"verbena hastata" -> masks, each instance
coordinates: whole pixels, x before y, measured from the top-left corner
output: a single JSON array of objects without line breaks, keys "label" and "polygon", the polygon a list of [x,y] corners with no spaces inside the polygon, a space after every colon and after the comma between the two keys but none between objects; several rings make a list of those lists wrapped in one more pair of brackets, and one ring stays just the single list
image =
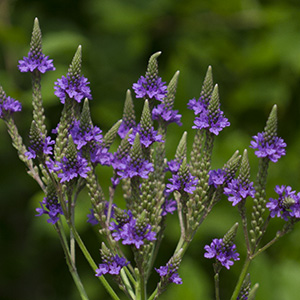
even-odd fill
[{"label": "verbena hastata", "polygon": [[[55,70],[52,60],[42,52],[42,42],[39,24],[35,18],[30,48],[28,56],[19,61],[19,71],[31,73],[33,92],[33,118],[29,134],[29,144],[25,146],[14,121],[14,113],[21,111],[21,103],[7,95],[0,86],[0,116],[5,123],[20,158],[28,168],[28,174],[36,180],[45,194],[35,216],[47,215],[47,220],[57,231],[69,269],[82,299],[89,299],[76,268],[75,243],[79,247],[99,280],[113,299],[119,299],[118,295],[104,277],[111,276],[122,291],[131,299],[157,299],[171,283],[182,284],[180,273],[180,264],[187,249],[199,227],[217,203],[223,198],[227,199],[240,214],[247,251],[246,258],[231,299],[254,299],[258,284],[252,285],[248,271],[249,265],[254,258],[291,230],[300,217],[300,193],[296,193],[290,186],[279,185],[274,188],[279,197],[267,199],[266,192],[267,175],[269,163],[274,163],[285,154],[286,143],[277,134],[277,106],[273,107],[263,132],[256,134],[250,144],[259,160],[259,166],[255,184],[251,180],[247,149],[240,156],[237,150],[221,169],[211,170],[211,161],[214,139],[230,124],[220,107],[218,85],[213,84],[212,67],[208,68],[199,98],[190,100],[187,105],[196,115],[190,134],[194,135],[191,153],[187,153],[187,131],[180,136],[174,159],[166,159],[167,130],[170,123],[181,126],[181,115],[173,108],[179,72],[175,73],[168,85],[159,77],[157,59],[161,53],[157,52],[150,57],[145,76],[141,76],[132,86],[136,100],[132,98],[131,91],[127,90],[122,120],[116,122],[105,135],[92,121],[89,108],[89,101],[92,97],[88,79],[81,74],[82,50],[79,46],[66,74],[55,82],[54,93],[63,105],[59,125],[49,133],[46,127],[41,92],[41,77],[43,73]],[[238,228],[237,222],[221,237],[214,237],[210,245],[198,245],[205,258],[214,259],[215,298],[220,300],[219,277],[221,269],[228,269],[240,258],[234,241]],[[88,190],[91,207],[88,222],[97,227],[103,240],[99,257],[92,258],[74,225],[77,197],[85,186]],[[155,261],[163,238],[167,215],[177,210],[181,234],[172,256],[162,266],[157,266]],[[98,165],[112,166],[113,174],[107,200],[95,171]],[[285,222],[283,227],[272,240],[262,245],[262,239],[271,220],[276,217],[282,218]],[[115,190],[122,187],[126,209],[120,209],[115,203]],[[147,291],[147,282],[154,271],[161,277],[154,291]],[[135,117],[134,101],[144,101],[142,116]],[[123,247],[129,247],[133,253],[131,262],[124,256]],[[115,140],[120,142],[116,152],[112,153],[109,148]],[[252,212],[247,212],[245,204],[248,197],[252,206]],[[62,225],[63,218],[67,223],[69,233]]]}]

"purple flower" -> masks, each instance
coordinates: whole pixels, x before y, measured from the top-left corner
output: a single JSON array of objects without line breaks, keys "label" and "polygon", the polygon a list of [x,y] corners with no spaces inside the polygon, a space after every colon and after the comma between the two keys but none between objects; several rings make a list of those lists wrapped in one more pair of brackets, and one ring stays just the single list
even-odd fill
[{"label": "purple flower", "polygon": [[133,88],[136,94],[137,99],[138,98],[144,98],[152,99],[154,98],[159,101],[162,101],[165,96],[166,96],[167,92],[167,87],[160,77],[153,79],[147,77],[141,76],[138,81],[138,82],[133,84]]},{"label": "purple flower", "polygon": [[95,217],[94,212],[94,211],[91,207],[90,212],[91,213],[87,215],[88,219],[87,222],[93,225],[94,226],[100,223],[99,222]]},{"label": "purple flower", "polygon": [[292,190],[293,189],[289,186],[283,186],[285,185],[279,186],[278,185],[275,187],[275,191],[278,195],[278,199],[276,199],[270,198],[268,203],[266,205],[270,212],[270,216],[273,218],[276,216],[288,221],[289,217],[291,217],[300,218],[300,206],[299,201],[300,197],[300,193],[296,194],[296,192]]},{"label": "purple flower", "polygon": [[86,159],[82,157],[80,153],[77,154],[77,159],[73,161],[74,160],[70,161],[65,157],[63,157],[62,162],[58,162],[56,163],[58,167],[56,168],[47,164],[50,170],[52,170],[51,169],[56,171],[58,170],[63,171],[57,175],[59,176],[57,177],[61,178],[60,182],[62,183],[66,181],[68,182],[75,178],[81,176],[79,177],[86,178],[87,176],[87,172],[91,171],[89,166],[88,168],[88,163]]},{"label": "purple flower", "polygon": [[120,233],[120,237],[122,240],[122,244],[134,245],[137,249],[141,248],[139,247],[144,244],[144,240],[152,241],[156,240],[156,236],[155,238],[156,233],[150,230],[153,228],[148,224],[144,226],[138,226],[137,224],[137,220],[132,218],[128,223],[124,224]]},{"label": "purple flower", "polygon": [[172,110],[172,109],[167,107],[164,103],[160,104],[152,110],[152,118],[153,120],[157,120],[161,119],[168,124],[173,123],[175,123],[180,126],[182,125],[181,120],[181,116],[182,115],[178,114],[178,110]]},{"label": "purple flower", "polygon": [[221,169],[216,169],[218,170],[210,170],[209,173],[209,179],[208,184],[210,185],[214,185],[215,189],[216,188],[221,185],[223,185],[226,179],[227,172],[225,170]]},{"label": "purple flower", "polygon": [[189,101],[187,105],[188,109],[194,110],[194,114],[197,115],[198,115],[207,110],[208,102],[206,101],[201,97],[197,100],[194,98],[190,100]]},{"label": "purple flower", "polygon": [[224,194],[229,196],[228,199],[230,202],[234,202],[231,204],[234,206],[244,199],[245,199],[249,196],[253,198],[254,198],[255,194],[255,190],[253,187],[253,182],[247,183],[241,182],[241,180],[239,179],[233,179],[233,180],[229,182],[227,187],[224,188]]},{"label": "purple flower", "polygon": [[192,126],[192,128],[197,129],[207,129],[212,133],[216,135],[226,127],[230,126],[230,123],[229,123],[227,118],[225,118],[222,111],[218,109],[218,112],[214,114],[210,114],[208,110],[202,112],[199,117],[196,117],[194,122],[194,126]]},{"label": "purple flower", "polygon": [[85,129],[80,126],[80,121],[75,121],[70,131],[71,134],[74,142],[77,146],[78,151],[79,150],[84,146],[91,142],[101,143],[102,141],[102,137],[103,137],[101,133],[102,132],[100,128],[96,126],[92,126],[89,128]]},{"label": "purple flower", "polygon": [[223,239],[213,239],[212,243],[210,245],[206,245],[204,248],[207,252],[203,256],[210,259],[215,257],[222,265],[228,269],[230,269],[230,268],[234,263],[233,261],[239,260],[239,253],[236,252],[236,246],[237,245],[233,244],[229,247],[227,245],[227,248],[223,242]]},{"label": "purple flower", "polygon": [[179,171],[181,163],[183,162],[181,160],[180,162],[175,159],[173,160],[171,160],[167,162],[167,166],[168,166],[166,169],[166,171],[169,171],[174,174],[177,174],[178,170]]},{"label": "purple flower", "polygon": [[74,76],[70,77],[68,73],[67,76],[62,76],[62,78],[57,80],[55,83],[55,85],[54,89],[56,90],[54,94],[60,99],[61,103],[63,103],[64,104],[66,99],[68,98],[76,100],[80,104],[81,100],[85,98],[92,99],[90,87],[87,85],[89,84],[88,79],[83,76],[79,77]]},{"label": "purple flower", "polygon": [[122,244],[134,245],[138,249],[144,244],[144,240],[152,241],[156,240],[155,233],[152,229],[151,224],[140,224],[132,215],[131,211],[125,212],[127,216],[117,224],[113,222],[110,223],[110,230],[113,231],[112,236],[117,241],[122,239]]},{"label": "purple flower", "polygon": [[209,111],[209,104],[208,99],[204,99],[200,97],[197,102],[194,98],[188,102],[188,108],[194,111],[196,117],[194,121],[194,126],[191,128],[198,129],[208,129],[212,133],[216,135],[226,127],[230,126],[228,119],[224,115],[223,111],[221,111],[219,107],[213,111]]},{"label": "purple flower", "polygon": [[168,214],[169,213],[173,214],[174,210],[175,212],[177,208],[177,204],[175,200],[171,199],[166,199],[162,206],[162,211],[161,216],[164,216]]},{"label": "purple flower", "polygon": [[124,139],[126,136],[128,132],[131,128],[135,128],[136,126],[136,124],[134,120],[128,120],[128,118],[124,118],[122,121],[122,122],[118,130],[118,133],[121,139]]},{"label": "purple flower", "polygon": [[162,280],[166,280],[172,282],[176,284],[182,284],[182,279],[180,278],[178,272],[177,274],[178,267],[174,266],[176,265],[170,264],[169,263],[165,266],[161,266],[159,269],[155,268],[156,272],[159,274],[162,279]]},{"label": "purple flower", "polygon": [[103,262],[105,263],[99,264],[99,269],[96,269],[96,273],[95,276],[99,276],[98,277],[108,273],[112,275],[118,275],[123,267],[128,265],[129,263],[126,259],[117,255],[116,255],[109,259],[103,259]]},{"label": "purple flower", "polygon": [[286,154],[285,150],[286,144],[282,138],[275,136],[271,138],[268,142],[265,138],[265,134],[263,131],[262,133],[258,133],[257,136],[253,136],[254,140],[255,141],[251,141],[251,143],[250,148],[257,149],[255,153],[257,157],[266,157],[273,162],[277,162],[280,157]]},{"label": "purple flower", "polygon": [[100,145],[96,146],[92,149],[90,154],[91,156],[91,162],[96,164],[100,163],[98,164],[109,166],[111,165],[113,158],[113,154],[109,152],[108,153],[108,148],[104,148]]},{"label": "purple flower", "polygon": [[174,175],[168,180],[171,182],[166,185],[166,192],[169,193],[170,193],[177,190],[178,191],[182,191],[182,190],[192,195],[196,188],[196,186],[198,182],[197,178],[193,176],[189,173],[187,177],[188,178],[183,178],[183,177],[176,174],[172,174]]},{"label": "purple flower", "polygon": [[52,147],[51,145],[55,144],[55,141],[51,140],[51,138],[50,137],[46,137],[43,141],[42,138],[38,141],[31,140],[30,143],[31,144],[28,148],[29,151],[25,153],[25,156],[29,159],[33,159],[37,157],[35,156],[42,156],[43,154],[47,155],[52,154]]},{"label": "purple flower", "polygon": [[1,102],[2,99],[0,99],[0,118],[3,119],[5,115],[15,113],[13,112],[21,111],[22,107],[21,103],[18,101],[8,96],[9,97],[4,97],[3,101]]},{"label": "purple flower", "polygon": [[39,213],[35,216],[40,216],[44,214],[46,214],[50,217],[49,218],[47,221],[48,223],[55,224],[59,219],[59,215],[64,213],[63,212],[60,204],[58,201],[57,197],[45,197],[41,203],[40,201],[41,208],[36,208],[36,211]]},{"label": "purple flower", "polygon": [[21,73],[22,72],[33,72],[34,70],[38,70],[39,72],[44,73],[48,71],[52,71],[55,70],[52,59],[49,59],[49,57],[40,52],[35,54],[30,51],[27,57],[23,57],[23,60],[19,60],[19,64],[18,67]]},{"label": "purple flower", "polygon": [[136,176],[140,177],[145,179],[148,178],[149,173],[154,171],[153,164],[151,163],[147,160],[141,160],[143,159],[138,160],[134,160],[130,157],[132,156],[127,156],[124,162],[127,166],[123,169],[118,170],[117,173],[121,178],[132,178]]},{"label": "purple flower", "polygon": [[153,126],[145,129],[139,124],[134,128],[132,132],[129,136],[128,140],[131,145],[133,145],[136,134],[139,133],[140,139],[140,143],[146,148],[150,147],[154,142],[165,142],[162,140],[162,136],[158,134],[159,133],[155,130],[154,130]]}]

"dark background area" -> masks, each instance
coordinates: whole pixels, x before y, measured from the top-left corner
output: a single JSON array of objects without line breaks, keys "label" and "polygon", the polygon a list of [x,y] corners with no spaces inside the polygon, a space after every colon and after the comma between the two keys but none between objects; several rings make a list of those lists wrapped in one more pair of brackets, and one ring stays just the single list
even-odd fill
[{"label": "dark background area", "polygon": [[[144,74],[149,56],[157,51],[162,51],[159,61],[160,74],[164,81],[169,81],[176,71],[180,69],[180,74],[175,106],[183,116],[183,127],[171,125],[168,140],[168,158],[172,158],[179,140],[184,130],[189,131],[188,146],[190,150],[194,133],[191,129],[194,113],[185,107],[188,100],[199,96],[203,79],[208,66],[212,64],[215,83],[219,85],[221,107],[231,123],[216,140],[212,163],[214,168],[221,167],[235,150],[249,149],[253,181],[257,167],[257,160],[249,146],[251,137],[262,130],[273,104],[278,104],[279,134],[288,144],[287,155],[275,164],[271,164],[267,192],[269,198],[275,196],[273,189],[276,184],[291,185],[295,190],[300,191],[299,170],[300,128],[299,123],[300,101],[300,3],[295,0],[227,0],[187,0],[183,1],[165,0],[158,1],[148,0],[125,1],[119,0],[34,1],[30,0],[0,0],[0,82],[7,94],[21,101],[23,106],[23,112],[15,114],[18,127],[26,143],[31,120],[31,86],[30,75],[17,72],[17,63],[28,51],[34,17],[38,17],[43,35],[43,52],[54,60],[56,71],[45,74],[42,83],[48,129],[56,127],[62,105],[54,95],[53,82],[65,74],[78,45],[83,45],[83,74],[90,79],[93,99],[90,103],[94,122],[105,132],[121,117],[126,90]],[[26,173],[25,167],[18,159],[3,122],[0,124],[0,300],[66,299],[80,299],[68,271],[56,233],[43,217],[35,218],[35,209],[43,196],[38,186]],[[185,283],[181,286],[171,286],[161,299],[211,299],[213,290],[213,269],[210,261],[203,258],[203,246],[216,237],[221,237],[234,222],[239,221],[238,213],[224,197],[201,227],[184,259],[179,272]],[[256,299],[290,300],[298,299],[300,282],[300,228],[296,225],[296,229],[255,260],[250,269],[252,281],[261,283]],[[86,215],[90,210],[85,191],[80,198],[77,218],[78,228],[97,262],[100,262],[99,250],[100,242],[97,232],[86,223]],[[78,251],[78,267],[91,299],[110,299]],[[167,231],[156,267],[166,263],[176,244],[179,234],[176,215],[169,217]],[[229,299],[242,265],[242,259],[229,271],[221,271],[221,299]],[[270,240],[283,223],[274,219],[265,240]],[[238,249],[243,259],[245,249],[240,231],[237,240]],[[104,167],[101,176],[107,186],[110,173]],[[150,285],[153,289],[158,277],[154,274]],[[139,113],[142,106],[138,98],[135,102]]]}]

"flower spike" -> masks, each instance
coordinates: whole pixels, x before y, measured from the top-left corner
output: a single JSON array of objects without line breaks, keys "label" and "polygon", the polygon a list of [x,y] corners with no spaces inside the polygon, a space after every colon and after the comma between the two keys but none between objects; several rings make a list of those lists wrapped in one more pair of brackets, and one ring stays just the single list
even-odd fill
[{"label": "flower spike", "polygon": [[87,78],[81,75],[81,71],[82,53],[81,46],[79,46],[73,58],[68,70],[67,76],[63,76],[55,82],[55,95],[60,99],[61,103],[65,103],[66,99],[74,99],[79,103],[85,98],[92,99],[90,87],[88,85],[89,83]]},{"label": "flower spike", "polygon": [[21,73],[22,72],[34,72],[35,70],[41,73],[44,73],[48,71],[52,71],[56,68],[53,66],[52,59],[50,59],[42,53],[42,37],[41,30],[39,24],[39,22],[37,18],[35,18],[34,23],[30,46],[30,50],[27,57],[23,57],[23,60],[20,60],[19,63],[18,67]]}]

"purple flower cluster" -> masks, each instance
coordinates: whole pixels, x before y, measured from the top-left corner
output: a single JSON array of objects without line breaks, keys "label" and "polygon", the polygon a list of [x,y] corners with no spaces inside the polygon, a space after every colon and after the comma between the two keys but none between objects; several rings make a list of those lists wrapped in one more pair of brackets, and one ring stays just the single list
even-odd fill
[{"label": "purple flower cluster", "polygon": [[186,193],[193,194],[196,188],[196,186],[198,182],[197,178],[193,176],[189,173],[187,177],[183,178],[184,177],[177,174],[173,174],[171,178],[169,179],[170,183],[167,183],[166,186],[166,191],[167,193],[171,193],[175,191],[185,191]]},{"label": "purple flower cluster", "polygon": [[68,98],[76,100],[80,104],[81,100],[85,98],[92,99],[90,87],[87,85],[89,84],[88,79],[83,76],[78,77],[74,76],[69,76],[69,74],[66,76],[62,76],[62,78],[57,80],[55,83],[55,92],[54,94],[60,99],[61,103],[63,103],[64,104],[66,99]]},{"label": "purple flower cluster", "polygon": [[232,244],[229,248],[224,245],[223,239],[213,239],[212,243],[210,245],[206,245],[204,248],[207,252],[203,256],[210,259],[215,257],[222,265],[228,269],[234,264],[234,261],[239,260],[239,253],[236,252],[236,245]]},{"label": "purple flower cluster", "polygon": [[232,179],[224,189],[224,194],[229,196],[228,199],[232,204],[234,206],[240,202],[244,199],[245,199],[249,196],[253,198],[254,198],[255,194],[255,190],[253,186],[253,182],[247,183],[243,182],[239,179]]},{"label": "purple flower cluster", "polygon": [[91,207],[90,212],[91,213],[87,215],[87,222],[93,225],[94,226],[98,224],[99,224],[99,223],[94,214],[94,211]]},{"label": "purple flower cluster", "polygon": [[167,87],[165,82],[162,82],[162,79],[159,77],[154,80],[146,76],[141,76],[138,81],[138,82],[133,84],[133,88],[136,94],[137,99],[138,98],[142,98],[155,99],[161,102],[166,95],[167,93]]},{"label": "purple flower cluster", "polygon": [[59,215],[64,213],[63,212],[60,204],[58,201],[57,197],[44,197],[43,201],[41,203],[40,201],[41,208],[36,208],[36,211],[39,213],[35,216],[40,216],[44,214],[47,214],[49,217],[50,218],[46,221],[49,223],[54,224],[59,220]]},{"label": "purple flower cluster", "polygon": [[74,142],[77,146],[78,151],[79,150],[84,146],[91,142],[101,143],[102,141],[102,137],[103,137],[101,133],[102,132],[100,128],[96,126],[91,126],[93,127],[86,129],[88,130],[83,129],[80,125],[80,121],[75,121],[70,131],[72,138]]},{"label": "purple flower cluster", "polygon": [[19,60],[19,64],[18,67],[21,73],[22,72],[32,72],[37,69],[40,73],[44,73],[48,71],[54,71],[55,69],[52,59],[49,59],[49,57],[40,52],[35,54],[31,52],[29,52],[27,57],[23,57],[23,60]]},{"label": "purple flower cluster", "polygon": [[86,178],[87,176],[87,172],[89,172],[90,168],[86,159],[82,157],[82,156],[79,152],[75,160],[69,160],[68,158],[64,157],[63,156],[62,162],[55,162],[52,160],[46,161],[47,166],[51,172],[58,172],[58,177],[61,178],[60,181],[62,183],[67,181],[68,182],[75,178],[79,177]]},{"label": "purple flower cluster", "polygon": [[177,210],[177,204],[175,200],[171,199],[166,199],[162,206],[162,211],[161,216],[164,216],[168,214],[169,213],[173,214],[173,212]]},{"label": "purple flower cluster", "polygon": [[121,124],[118,130],[118,133],[121,139],[124,139],[128,132],[131,128],[135,128],[136,124],[134,120],[130,121],[130,122],[123,119]]},{"label": "purple flower cluster", "polygon": [[96,126],[91,126],[88,128],[83,128],[80,123],[80,121],[75,121],[70,131],[72,138],[74,142],[77,146],[77,150],[82,150],[83,147],[88,146],[90,153],[91,162],[95,164],[107,165],[111,165],[113,157],[112,153],[109,153],[107,148],[102,147],[103,138],[101,129]]},{"label": "purple flower cluster", "polygon": [[141,159],[137,160],[133,160],[131,156],[127,156],[119,161],[119,163],[118,164],[116,160],[114,163],[116,167],[117,165],[117,175],[118,175],[122,178],[132,178],[136,176],[140,177],[145,179],[148,178],[149,173],[154,171],[153,164],[146,160]]},{"label": "purple flower cluster", "polygon": [[113,156],[114,158],[113,154],[108,151],[108,148],[105,148],[98,144],[98,145],[93,146],[90,153],[91,161],[92,163],[96,164],[100,163],[98,164],[109,166],[112,164]]},{"label": "purple flower cluster", "polygon": [[275,191],[278,195],[278,199],[276,199],[270,198],[268,203],[266,205],[270,212],[270,216],[273,218],[276,217],[274,216],[282,218],[287,222],[290,217],[296,218],[300,218],[300,193],[296,194],[296,190],[294,192],[290,186],[283,186],[285,185],[279,186],[278,185],[275,187]]},{"label": "purple flower cluster", "polygon": [[110,230],[113,231],[112,236],[117,241],[122,240],[122,244],[134,245],[138,249],[143,245],[145,240],[152,241],[156,240],[155,233],[152,229],[151,225],[148,224],[144,225],[138,224],[137,219],[133,218],[132,213],[128,210],[127,215],[128,217],[124,219],[117,224],[113,222],[110,223]]},{"label": "purple flower cluster", "polygon": [[182,160],[179,161],[175,159],[173,160],[171,160],[167,162],[167,167],[165,171],[169,171],[173,174],[177,174],[178,170],[179,171],[182,161]]},{"label": "purple flower cluster", "polygon": [[178,268],[173,265],[168,263],[166,266],[161,266],[159,269],[155,268],[156,272],[159,274],[162,279],[167,279],[167,280],[176,284],[182,284],[182,280],[179,276],[178,271],[177,273]]},{"label": "purple flower cluster", "polygon": [[214,185],[215,188],[224,184],[226,180],[226,178],[227,172],[225,170],[221,169],[216,169],[218,170],[210,170],[209,173],[209,179],[208,184],[210,185]]},{"label": "purple flower cluster", "polygon": [[96,272],[95,276],[99,277],[103,275],[108,273],[112,275],[116,275],[120,274],[120,271],[123,267],[128,265],[129,263],[126,259],[117,255],[116,255],[110,259],[103,259],[103,263],[101,264],[99,264],[99,268],[95,270],[97,271]]},{"label": "purple flower cluster", "polygon": [[139,133],[140,139],[140,143],[146,148],[150,147],[154,142],[164,142],[161,135],[160,136],[156,130],[154,130],[153,126],[149,128],[145,129],[144,130],[140,124],[138,124],[137,127],[134,128],[132,134],[130,134],[128,140],[131,145],[133,145],[135,138],[137,133]]},{"label": "purple flower cluster", "polygon": [[152,119],[155,120],[159,120],[161,119],[168,124],[173,123],[175,123],[180,126],[182,125],[181,120],[181,114],[178,114],[178,110],[172,110],[172,109],[167,107],[163,102],[162,104],[160,104],[156,107],[153,108],[152,113]]},{"label": "purple flower cluster", "polygon": [[212,112],[208,109],[208,105],[207,101],[205,101],[200,97],[198,101],[195,100],[197,99],[191,99],[188,103],[188,108],[192,110],[194,110],[196,117],[194,121],[194,126],[191,128],[198,129],[207,129],[212,133],[216,135],[226,127],[228,127],[230,124],[228,120],[224,115],[223,111],[221,111],[219,107],[216,111]]},{"label": "purple flower cluster", "polygon": [[65,157],[63,157],[62,162],[57,162],[58,167],[59,167],[62,172],[58,174],[58,177],[61,178],[60,182],[63,183],[61,182],[69,181],[79,176],[83,178],[87,178],[87,172],[91,171],[89,166],[88,168],[88,163],[86,159],[84,158],[78,153],[77,155],[77,159],[74,161],[69,160]]},{"label": "purple flower cluster", "polygon": [[5,97],[2,102],[0,100],[0,118],[3,119],[6,114],[11,114],[18,111],[21,111],[22,107],[21,103],[18,101],[8,96],[9,97]]},{"label": "purple flower cluster", "polygon": [[51,140],[51,138],[50,137],[46,137],[43,141],[42,139],[39,141],[30,141],[30,145],[31,144],[28,148],[29,151],[25,153],[26,157],[29,159],[33,159],[40,155],[44,154],[47,155],[52,154],[52,147],[51,145],[55,144],[55,141]]},{"label": "purple flower cluster", "polygon": [[259,133],[255,136],[253,136],[254,141],[251,141],[251,143],[250,147],[254,149],[258,149],[255,152],[256,156],[261,158],[266,157],[273,162],[277,162],[280,157],[286,154],[285,150],[286,144],[282,138],[276,136],[271,139],[271,140],[267,141],[265,137],[265,133],[264,132],[260,133]]}]

